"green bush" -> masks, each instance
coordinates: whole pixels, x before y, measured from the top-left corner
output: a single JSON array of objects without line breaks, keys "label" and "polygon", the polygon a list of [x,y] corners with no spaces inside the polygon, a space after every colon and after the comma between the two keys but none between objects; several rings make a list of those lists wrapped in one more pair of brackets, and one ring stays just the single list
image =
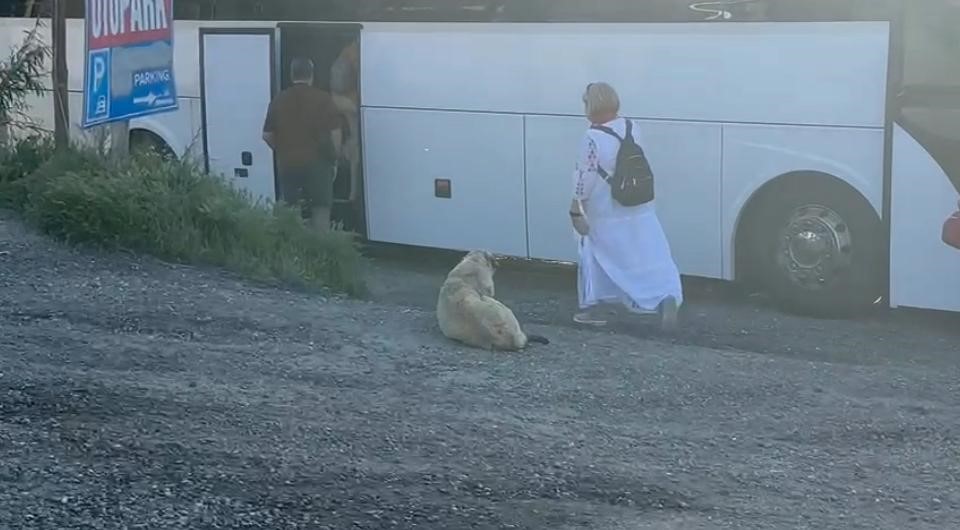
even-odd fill
[{"label": "green bush", "polygon": [[26,179],[37,171],[44,164],[53,157],[53,143],[49,136],[33,135],[19,140],[8,150],[0,150],[0,206],[19,209],[26,199]]},{"label": "green bush", "polygon": [[282,205],[254,204],[249,195],[183,161],[163,159],[153,153],[143,153],[121,163],[109,162],[93,150],[72,149],[50,156],[44,144],[25,144],[8,156],[16,160],[5,179],[6,189],[0,190],[31,224],[53,237],[73,243],[145,253],[180,262],[222,266],[255,279],[280,282],[305,288],[324,287],[356,295],[366,291],[362,276],[363,259],[350,234],[336,230],[320,235],[303,223],[298,210]]}]

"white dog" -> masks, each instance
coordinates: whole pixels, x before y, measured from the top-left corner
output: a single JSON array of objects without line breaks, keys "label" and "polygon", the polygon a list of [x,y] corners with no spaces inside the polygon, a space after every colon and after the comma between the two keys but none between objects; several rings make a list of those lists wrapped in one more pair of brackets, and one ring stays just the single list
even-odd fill
[{"label": "white dog", "polygon": [[478,348],[514,351],[524,349],[530,341],[548,345],[549,340],[539,335],[528,335],[523,332],[513,312],[506,306],[494,298],[494,287],[493,276],[498,263],[495,256],[489,252],[476,250],[468,253],[449,273],[440,290],[437,306],[437,317],[440,330],[449,338]]}]

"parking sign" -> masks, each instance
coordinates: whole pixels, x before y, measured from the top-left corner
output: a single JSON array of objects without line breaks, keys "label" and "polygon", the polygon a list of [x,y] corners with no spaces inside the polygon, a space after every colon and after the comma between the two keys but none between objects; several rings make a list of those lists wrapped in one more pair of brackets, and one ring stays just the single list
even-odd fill
[{"label": "parking sign", "polygon": [[178,109],[173,60],[173,0],[86,0],[85,33],[86,62],[84,84],[84,110],[82,124],[84,128]]}]

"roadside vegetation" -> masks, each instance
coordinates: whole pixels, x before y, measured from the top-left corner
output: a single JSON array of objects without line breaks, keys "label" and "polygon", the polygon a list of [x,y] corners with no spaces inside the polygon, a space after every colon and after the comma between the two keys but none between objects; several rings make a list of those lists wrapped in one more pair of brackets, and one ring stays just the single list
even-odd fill
[{"label": "roadside vegetation", "polygon": [[[121,160],[110,157],[101,148],[76,146],[56,151],[50,135],[28,122],[26,101],[29,95],[41,93],[47,49],[32,34],[0,64],[0,160],[0,206],[18,211],[29,224],[52,237],[66,242],[153,255],[174,262],[220,266],[257,280],[307,288],[326,288],[352,295],[364,293],[363,258],[350,233],[335,230],[321,235],[306,225],[295,209],[284,205],[255,203],[249,195],[220,178],[209,175],[188,159],[178,160],[143,151]],[[12,139],[10,131],[20,132]]]}]

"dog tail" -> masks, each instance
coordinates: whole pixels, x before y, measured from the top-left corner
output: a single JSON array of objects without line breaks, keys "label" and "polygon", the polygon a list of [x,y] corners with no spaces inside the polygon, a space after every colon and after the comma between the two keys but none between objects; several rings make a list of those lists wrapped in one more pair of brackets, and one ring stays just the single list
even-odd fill
[{"label": "dog tail", "polygon": [[529,343],[549,344],[551,342],[547,338],[541,335],[527,335],[528,344]]}]

